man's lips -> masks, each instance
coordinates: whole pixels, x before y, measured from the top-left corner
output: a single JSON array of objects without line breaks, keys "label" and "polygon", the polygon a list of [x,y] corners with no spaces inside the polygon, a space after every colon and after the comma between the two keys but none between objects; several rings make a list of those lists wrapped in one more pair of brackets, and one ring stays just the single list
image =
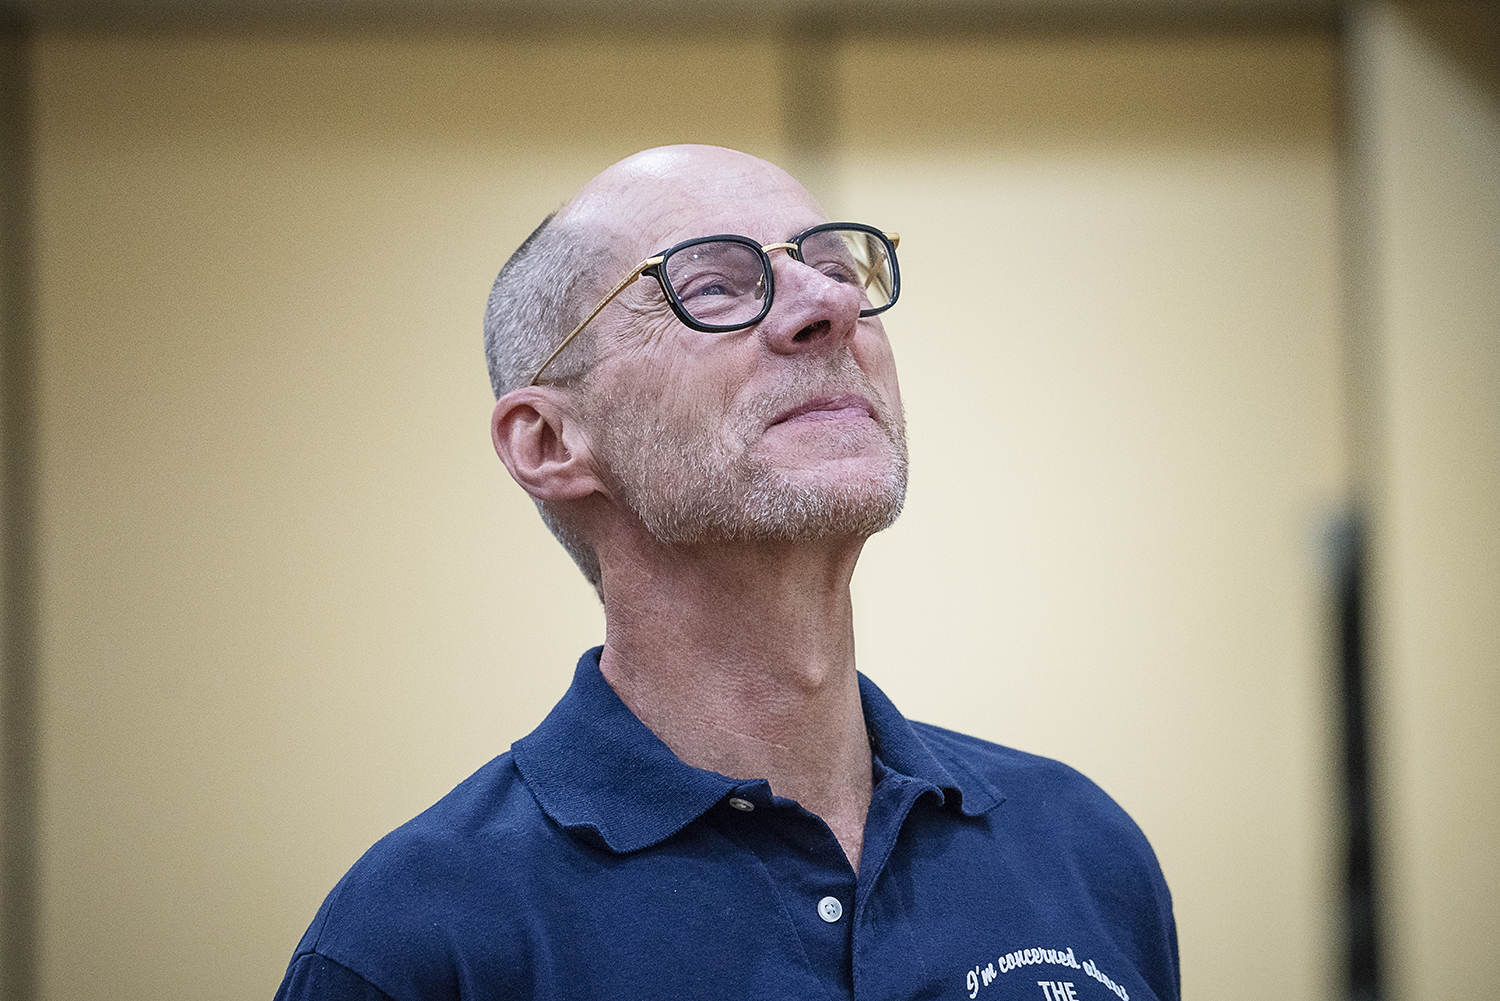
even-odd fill
[{"label": "man's lips", "polygon": [[771,426],[799,420],[818,420],[850,416],[849,412],[853,411],[871,419],[875,418],[874,408],[866,398],[858,394],[850,393],[815,398],[781,413],[771,422]]}]

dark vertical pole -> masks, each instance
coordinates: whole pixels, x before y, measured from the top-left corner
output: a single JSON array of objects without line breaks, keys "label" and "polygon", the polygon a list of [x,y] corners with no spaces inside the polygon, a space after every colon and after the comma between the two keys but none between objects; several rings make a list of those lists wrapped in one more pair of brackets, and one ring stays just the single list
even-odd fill
[{"label": "dark vertical pole", "polygon": [[1372,787],[1370,692],[1371,535],[1367,516],[1377,491],[1383,419],[1379,390],[1381,368],[1378,329],[1378,249],[1374,237],[1375,185],[1372,139],[1372,76],[1364,0],[1347,0],[1340,8],[1341,75],[1340,208],[1342,230],[1347,421],[1352,473],[1353,510],[1336,532],[1334,575],[1334,612],[1340,723],[1344,849],[1342,893],[1344,965],[1348,997],[1355,1001],[1378,1001],[1382,996],[1381,919],[1376,867],[1376,821]]},{"label": "dark vertical pole", "polygon": [[0,637],[0,822],[0,996],[7,1001],[32,1001],[37,995],[36,927],[37,704],[36,407],[36,365],[33,319],[33,244],[32,233],[30,35],[24,22],[0,20],[0,456],[0,527],[4,527],[0,551]]},{"label": "dark vertical pole", "polygon": [[1374,830],[1368,740],[1366,645],[1367,558],[1364,527],[1359,516],[1350,516],[1338,532],[1335,602],[1341,704],[1344,825],[1346,833],[1344,875],[1345,946],[1349,996],[1354,1001],[1377,1001],[1381,997],[1378,917],[1374,857]]}]

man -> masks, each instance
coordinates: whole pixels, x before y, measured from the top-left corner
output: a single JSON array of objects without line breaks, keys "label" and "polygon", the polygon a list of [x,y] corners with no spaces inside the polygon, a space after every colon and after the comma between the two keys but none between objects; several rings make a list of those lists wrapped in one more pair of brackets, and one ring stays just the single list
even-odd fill
[{"label": "man", "polygon": [[1167,889],[1144,835],[1099,789],[1063,765],[906,720],[855,667],[849,582],[865,539],[896,519],[906,488],[906,449],[895,363],[879,315],[900,293],[892,238],[871,227],[828,223],[813,199],[785,172],[745,154],[710,147],[672,147],[642,152],[604,171],[522,245],[498,277],[486,317],[486,342],[497,398],[491,428],[498,455],[598,590],[606,612],[606,642],[580,660],[572,687],[539,728],[369,852],[334,889],[296,950],[280,998],[972,998],[1062,1001],[1177,999],[1176,934]]}]

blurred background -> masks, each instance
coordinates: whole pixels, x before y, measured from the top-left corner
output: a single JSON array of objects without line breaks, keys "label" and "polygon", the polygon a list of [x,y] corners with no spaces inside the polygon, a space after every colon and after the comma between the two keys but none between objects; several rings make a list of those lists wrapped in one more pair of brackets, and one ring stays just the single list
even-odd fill
[{"label": "blurred background", "polygon": [[535,224],[603,166],[642,147],[685,141],[730,145],[779,162],[804,178],[831,213],[901,233],[904,299],[887,317],[908,409],[914,469],[906,514],[869,545],[855,584],[860,664],[910,716],[1069,761],[1113,793],[1152,838],[1176,900],[1185,996],[1194,999],[1491,999],[1500,994],[1500,42],[1493,5],[1295,0],[849,0],[843,3],[664,0],[38,1],[8,8],[0,53],[0,245],[4,567],[0,983],[6,999],[268,999],[324,894],[363,850],[531,729],[566,688],[576,656],[603,637],[598,603],[491,452],[479,318],[494,273]]}]

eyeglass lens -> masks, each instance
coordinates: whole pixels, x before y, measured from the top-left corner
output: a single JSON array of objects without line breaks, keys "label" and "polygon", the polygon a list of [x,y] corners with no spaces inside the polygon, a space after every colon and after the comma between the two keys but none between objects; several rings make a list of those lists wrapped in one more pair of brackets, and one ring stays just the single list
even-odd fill
[{"label": "eyeglass lens", "polygon": [[[763,253],[748,243],[726,240],[711,240],[690,245],[670,254],[662,264],[662,273],[684,311],[696,322],[713,327],[732,327],[756,321],[763,309],[768,280]],[[861,230],[837,229],[810,233],[801,240],[798,257],[834,280],[859,285],[864,296],[862,312],[884,308],[892,299],[894,275],[888,250],[881,238]]]},{"label": "eyeglass lens", "polygon": [[813,232],[802,239],[799,255],[804,262],[836,280],[859,285],[864,295],[862,311],[879,309],[891,303],[894,283],[894,275],[886,245],[878,236],[862,230],[835,229]]},{"label": "eyeglass lens", "polygon": [[675,252],[663,262],[663,273],[683,309],[697,322],[712,326],[729,326],[751,322],[760,314],[766,290],[766,276],[763,256],[758,249],[747,244],[733,241],[709,241],[692,245]]}]

